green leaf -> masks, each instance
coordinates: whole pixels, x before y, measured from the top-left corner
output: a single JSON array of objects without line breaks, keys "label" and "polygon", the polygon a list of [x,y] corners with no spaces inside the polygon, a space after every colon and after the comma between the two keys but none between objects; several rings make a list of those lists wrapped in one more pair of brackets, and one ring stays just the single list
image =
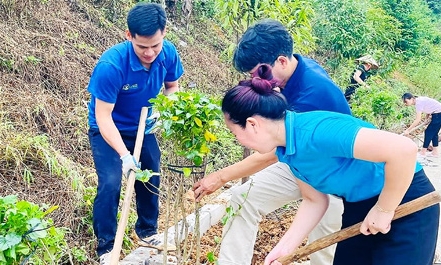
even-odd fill
[{"label": "green leaf", "polygon": [[185,177],[189,177],[191,174],[192,173],[192,169],[190,168],[184,167],[183,169],[183,173]]},{"label": "green leaf", "polygon": [[6,205],[15,204],[17,201],[17,196],[15,195],[7,195],[9,196],[1,197],[0,198],[1,198],[0,202],[0,206],[2,204],[8,204]]},{"label": "green leaf", "polygon": [[21,236],[15,233],[10,233],[5,236],[1,236],[0,234],[0,251],[3,251],[8,249],[14,246],[19,244],[21,242],[22,238]]},{"label": "green leaf", "polygon": [[135,172],[135,179],[144,182],[148,182],[152,176],[159,176],[160,174],[156,172],[150,171],[152,170],[139,170]]},{"label": "green leaf", "polygon": [[215,262],[216,260],[216,258],[213,252],[208,252],[207,254],[207,258],[209,262]]},{"label": "green leaf", "polygon": [[47,235],[46,227],[45,226],[40,219],[34,218],[33,218],[28,221],[29,227],[29,229],[33,229],[32,230],[27,236],[32,240],[36,240],[40,238],[45,238]]},{"label": "green leaf", "polygon": [[6,263],[6,259],[4,255],[4,251],[0,251],[0,264]]},{"label": "green leaf", "polygon": [[25,256],[26,256],[30,254],[31,250],[28,246],[23,243],[22,243],[16,246],[16,252]]},{"label": "green leaf", "polygon": [[200,156],[198,155],[193,158],[193,163],[197,166],[201,166],[203,162],[203,158]]},{"label": "green leaf", "polygon": [[6,255],[13,259],[14,260],[16,260],[17,256],[16,255],[15,246],[10,247],[8,250],[5,251]]}]

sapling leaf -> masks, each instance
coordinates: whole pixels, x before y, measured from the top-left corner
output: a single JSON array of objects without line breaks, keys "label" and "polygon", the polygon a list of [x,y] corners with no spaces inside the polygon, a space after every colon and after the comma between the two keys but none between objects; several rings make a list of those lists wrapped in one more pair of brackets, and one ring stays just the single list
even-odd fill
[{"label": "sapling leaf", "polygon": [[43,224],[42,221],[36,218],[33,218],[28,221],[30,228],[31,229],[32,229],[27,236],[31,240],[36,240],[40,238],[44,238],[47,236],[46,225]]},{"label": "sapling leaf", "polygon": [[222,119],[222,114],[219,101],[209,97],[203,93],[192,91],[193,92],[179,91],[169,96],[159,95],[154,99],[148,101],[153,104],[155,109],[161,113],[159,120],[162,121],[162,135],[165,141],[170,141],[175,153],[193,162],[194,165],[199,166],[203,165],[204,157],[210,153],[210,149],[209,145],[217,140],[217,137],[211,132],[215,132]]},{"label": "sapling leaf", "polygon": [[204,136],[207,142],[208,141],[216,141],[217,137],[216,139],[216,136],[207,130],[204,132]]},{"label": "sapling leaf", "polygon": [[185,167],[181,170],[183,170],[183,173],[185,177],[189,177],[191,175],[192,171],[192,169],[190,168]]},{"label": "sapling leaf", "polygon": [[206,154],[210,152],[210,150],[204,142],[202,145],[203,146],[201,146],[199,151],[201,152],[199,153]]},{"label": "sapling leaf", "polygon": [[150,170],[140,170],[140,169],[135,172],[135,179],[144,182],[148,182],[151,177],[154,176],[159,176],[160,174],[156,172],[154,172]]},{"label": "sapling leaf", "polygon": [[197,166],[201,166],[203,162],[203,158],[200,156],[198,155],[193,158],[193,163]]},{"label": "sapling leaf", "polygon": [[202,121],[197,117],[194,117],[194,120],[196,124],[200,127],[203,127]]},{"label": "sapling leaf", "polygon": [[213,252],[208,252],[207,254],[207,258],[209,262],[215,262],[216,260],[216,258]]}]

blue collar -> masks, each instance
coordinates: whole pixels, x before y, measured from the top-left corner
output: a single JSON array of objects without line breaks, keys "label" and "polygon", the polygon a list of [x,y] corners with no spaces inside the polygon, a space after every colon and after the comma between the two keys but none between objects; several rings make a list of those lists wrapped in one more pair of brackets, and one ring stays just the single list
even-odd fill
[{"label": "blue collar", "polygon": [[[298,54],[293,54],[293,56],[298,62],[296,68],[291,76],[288,80],[286,84],[285,83],[285,88],[288,87],[297,87],[299,84],[299,80],[303,79],[299,77],[299,75],[303,75],[304,71],[303,69],[304,67],[304,62],[302,56]],[[290,93],[298,93],[298,91],[293,91]]]},{"label": "blue collar", "polygon": [[296,153],[295,142],[296,144],[295,137],[295,133],[294,124],[296,120],[296,113],[292,111],[287,111],[286,114],[285,120],[286,140],[285,155],[292,155]]}]

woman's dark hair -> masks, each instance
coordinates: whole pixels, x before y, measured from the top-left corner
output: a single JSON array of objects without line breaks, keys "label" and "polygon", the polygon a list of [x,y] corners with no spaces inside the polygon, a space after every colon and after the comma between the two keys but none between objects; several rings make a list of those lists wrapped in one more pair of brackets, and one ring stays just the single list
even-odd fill
[{"label": "woman's dark hair", "polygon": [[159,29],[162,33],[166,26],[166,14],[164,9],[161,5],[154,3],[140,2],[133,7],[129,12],[127,17],[127,21],[128,29],[131,35],[136,38],[136,35],[145,36],[153,36]]},{"label": "woman's dark hair", "polygon": [[415,96],[410,93],[404,93],[402,97],[402,99],[403,101],[407,99],[410,99],[418,97],[416,96]]},{"label": "woman's dark hair", "polygon": [[222,101],[222,109],[223,113],[228,115],[229,120],[245,129],[247,118],[257,115],[273,120],[280,120],[284,118],[288,107],[288,104],[284,96],[280,92],[273,90],[277,86],[277,82],[272,77],[271,67],[268,65],[261,65],[256,72],[254,78],[240,81],[238,85],[227,91]]}]

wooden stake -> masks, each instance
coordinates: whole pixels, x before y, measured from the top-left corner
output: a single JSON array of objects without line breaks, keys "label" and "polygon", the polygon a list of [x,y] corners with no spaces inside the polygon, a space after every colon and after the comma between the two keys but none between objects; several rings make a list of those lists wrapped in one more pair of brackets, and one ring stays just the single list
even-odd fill
[{"label": "wooden stake", "polygon": [[[135,171],[130,171],[127,182],[126,191],[124,199],[123,204],[120,221],[119,221],[113,248],[111,252],[111,256],[110,265],[116,265],[118,264],[123,241],[124,233],[128,221],[130,206],[134,189],[135,177]],[[148,107],[143,107],[141,111],[137,134],[133,155],[137,162],[139,161],[145,130],[146,121],[148,112]]]},{"label": "wooden stake", "polygon": [[[346,228],[319,239],[306,246],[294,251],[291,253],[278,259],[278,261],[284,265],[290,264],[290,263],[295,261],[317,251],[349,238],[360,234],[360,229],[362,222],[358,223]],[[421,210],[441,202],[441,195],[440,191],[434,191],[430,193],[408,202],[397,207],[393,220],[403,217]]]}]

